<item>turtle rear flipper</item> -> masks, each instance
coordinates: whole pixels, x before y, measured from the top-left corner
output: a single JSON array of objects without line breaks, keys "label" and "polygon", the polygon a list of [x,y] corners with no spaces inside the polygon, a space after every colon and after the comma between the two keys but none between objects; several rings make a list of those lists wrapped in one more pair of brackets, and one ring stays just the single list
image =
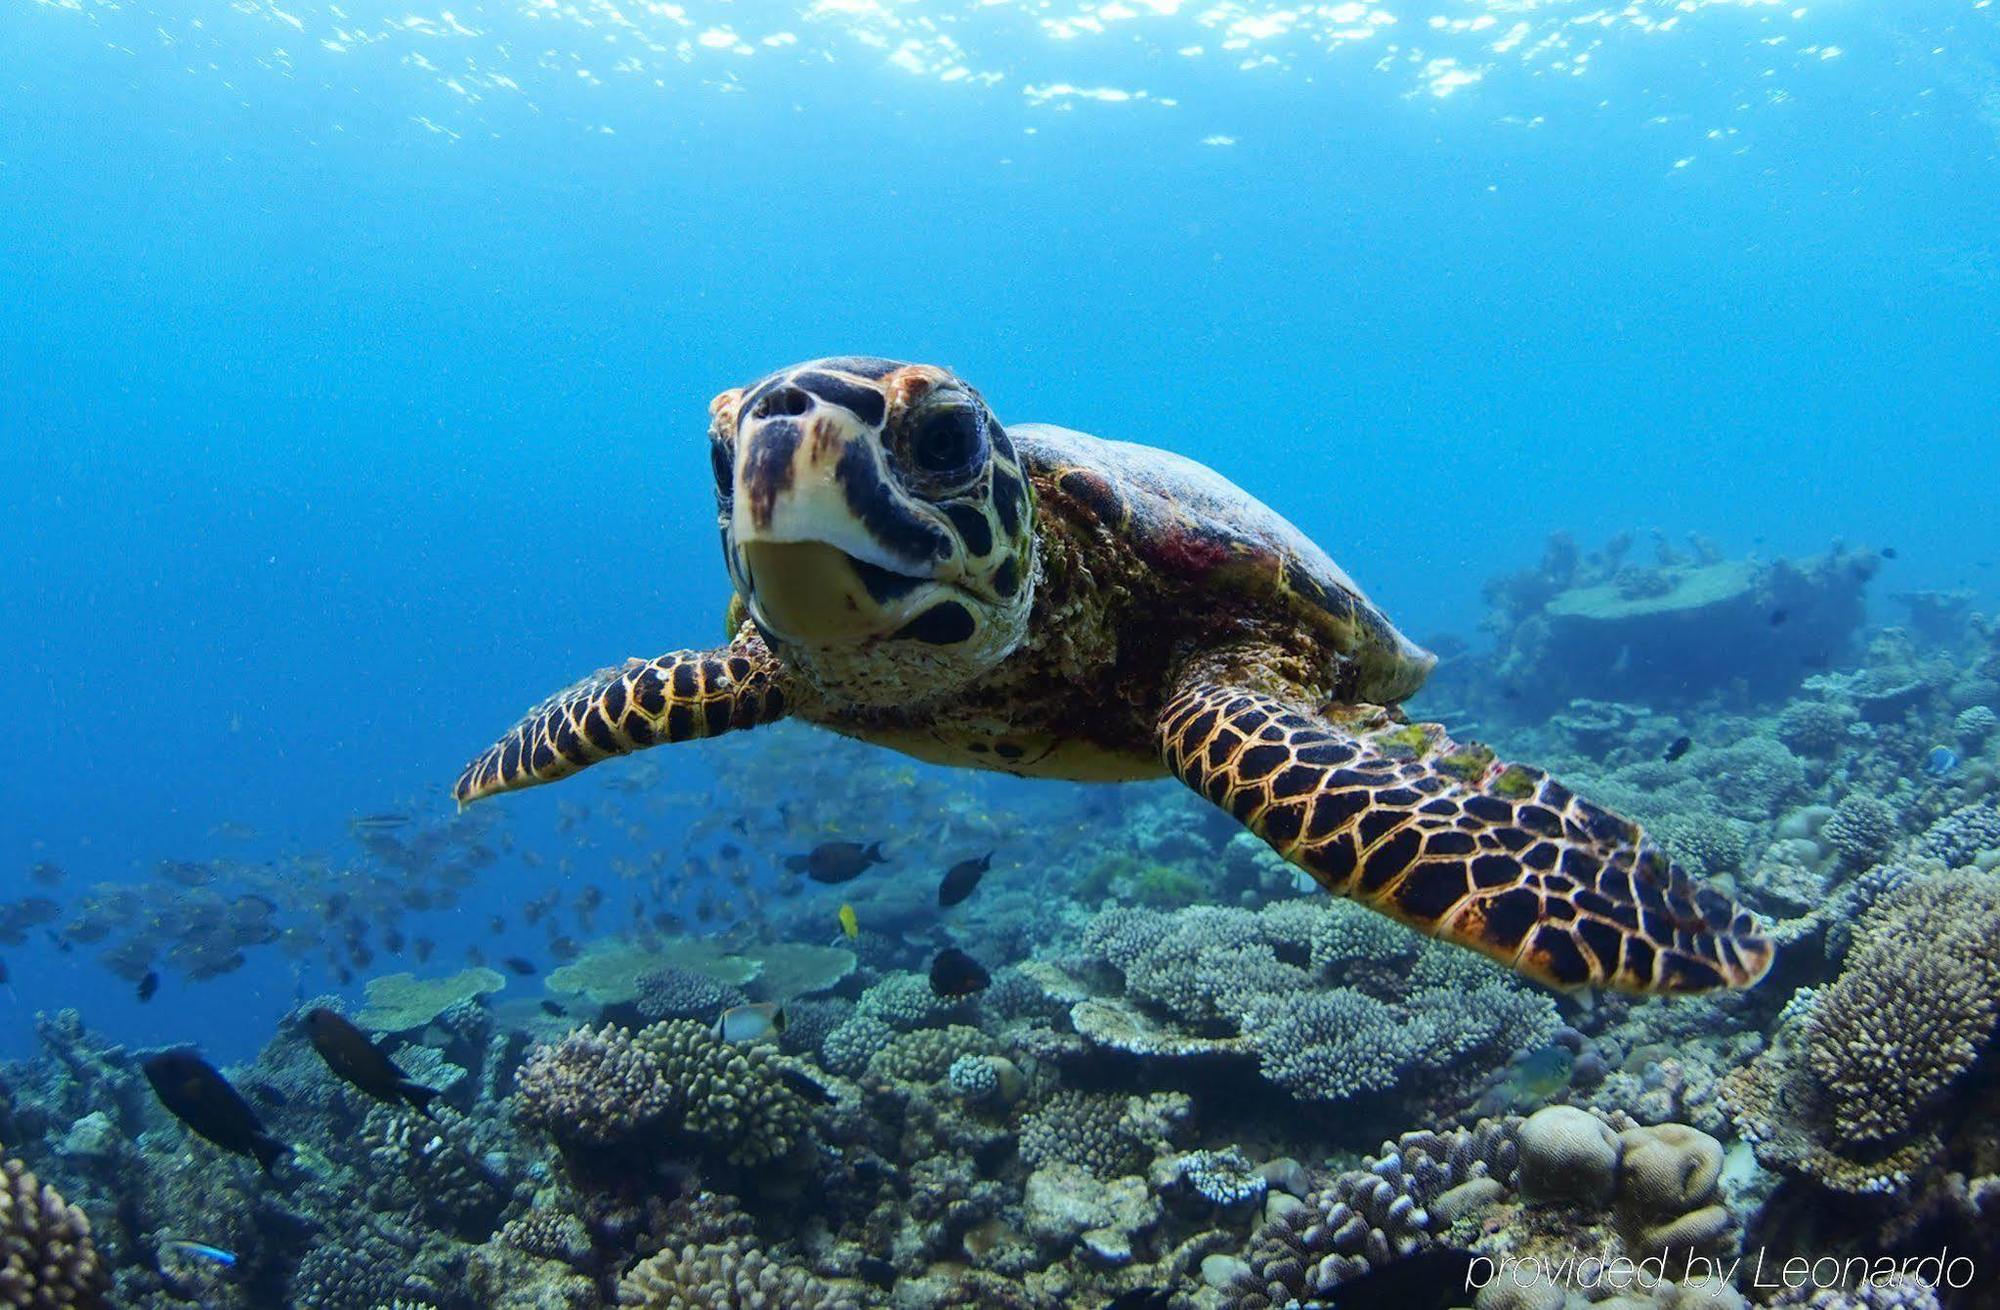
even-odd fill
[{"label": "turtle rear flipper", "polygon": [[1683,993],[1751,986],[1767,972],[1774,949],[1755,917],[1712,889],[1700,887],[1628,822],[1580,798],[1538,769],[1502,764],[1483,748],[1458,746],[1436,725],[1347,726],[1342,720],[1361,711],[1314,714],[1239,682],[1195,671],[1176,689],[1159,718],[1158,745],[1168,768],[1328,888],[1439,938],[1480,951],[1557,988],[1604,986],[1629,991]]},{"label": "turtle rear flipper", "polygon": [[492,794],[556,781],[604,759],[659,744],[705,738],[778,720],[787,713],[782,665],[748,629],[729,646],[713,650],[677,652],[600,671],[545,700],[463,770],[454,787],[453,796],[462,805]]}]

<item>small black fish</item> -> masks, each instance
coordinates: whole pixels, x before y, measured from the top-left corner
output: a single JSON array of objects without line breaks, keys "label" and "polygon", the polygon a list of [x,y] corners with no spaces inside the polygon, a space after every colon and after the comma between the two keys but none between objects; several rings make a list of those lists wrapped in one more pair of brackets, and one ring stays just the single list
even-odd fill
[{"label": "small black fish", "polygon": [[1899,554],[1898,549],[1892,546],[1881,548],[1880,554],[1884,559],[1891,560],[1897,559]]},{"label": "small black fish", "polygon": [[1780,607],[1769,614],[1769,622],[1772,627],[1782,626],[1789,618],[1789,611]]},{"label": "small black fish", "polygon": [[932,991],[940,997],[961,998],[983,991],[991,983],[990,975],[986,969],[966,953],[954,947],[947,947],[935,957],[930,970],[929,978]]},{"label": "small black fish", "polygon": [[554,1001],[546,999],[540,1002],[540,1007],[543,1012],[554,1017],[563,1017],[567,1014],[562,1006]]},{"label": "small black fish", "polygon": [[530,961],[520,956],[507,956],[501,962],[506,968],[515,973],[522,976],[533,976],[537,971],[536,966]]},{"label": "small black fish", "polygon": [[784,863],[786,868],[823,884],[841,884],[856,878],[874,864],[886,862],[880,843],[824,842],[808,854],[785,857]]},{"label": "small black fish", "polygon": [[1327,1310],[1443,1310],[1466,1303],[1472,1265],[1478,1257],[1467,1251],[1448,1247],[1431,1247],[1339,1284],[1319,1304]]},{"label": "small black fish", "polygon": [[0,985],[4,985],[10,982],[10,974],[7,966],[4,960],[0,960]]},{"label": "small black fish", "polygon": [[1682,735],[1667,746],[1662,758],[1666,762],[1676,761],[1683,757],[1692,746],[1691,736]]},{"label": "small black fish", "polygon": [[779,1065],[778,1076],[786,1085],[810,1103],[824,1105],[836,1103],[838,1098],[818,1080],[799,1068],[789,1065]]},{"label": "small black fish", "polygon": [[1172,1289],[1152,1286],[1143,1286],[1123,1293],[1106,1303],[1104,1310],[1167,1310],[1172,1296]]},{"label": "small black fish", "polygon": [[151,1056],[141,1066],[161,1104],[193,1131],[223,1149],[255,1158],[266,1172],[270,1172],[278,1159],[291,1149],[268,1134],[255,1113],[226,1078],[191,1049],[182,1048]]},{"label": "small black fish", "polygon": [[857,1261],[856,1270],[863,1281],[879,1289],[887,1290],[893,1287],[897,1278],[897,1272],[894,1266],[884,1259],[872,1256],[863,1256]]},{"label": "small black fish", "polygon": [[136,989],[136,999],[142,1003],[148,1001],[157,993],[161,980],[157,970],[148,970],[138,981]]},{"label": "small black fish", "polygon": [[380,1101],[406,1103],[428,1119],[432,1116],[427,1106],[439,1091],[413,1082],[368,1036],[338,1013],[318,1007],[307,1014],[305,1022],[312,1045],[336,1076]]},{"label": "small black fish", "polygon": [[502,934],[506,929],[506,921],[504,917],[496,914],[491,917],[489,924],[489,930],[494,934]]},{"label": "small black fish", "polygon": [[985,856],[960,862],[951,867],[942,878],[937,895],[940,908],[947,908],[957,905],[969,897],[979,884],[985,872],[990,869],[993,853],[989,852]]}]

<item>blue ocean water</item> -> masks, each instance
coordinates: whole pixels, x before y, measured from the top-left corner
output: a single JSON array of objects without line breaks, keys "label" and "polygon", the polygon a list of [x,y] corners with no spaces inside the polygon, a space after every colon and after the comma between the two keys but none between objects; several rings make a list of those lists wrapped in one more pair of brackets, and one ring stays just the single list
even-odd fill
[{"label": "blue ocean water", "polygon": [[[716,638],[725,601],[702,439],[709,395],[800,358],[855,351],[950,364],[1007,420],[1037,419],[1173,448],[1212,464],[1304,526],[1416,637],[1475,632],[1484,579],[1534,562],[1549,532],[1707,534],[1732,553],[1804,554],[1839,538],[1898,550],[1886,588],[1996,588],[2000,470],[2000,22],[1987,0],[1879,5],[1138,4],[473,5],[451,11],[252,0],[226,7],[0,0],[0,626],[8,656],[0,703],[14,745],[0,815],[0,878],[54,860],[77,888],[146,877],[155,861],[351,850],[348,816],[391,809],[441,817],[455,770],[527,703],[601,664]],[[76,1004],[102,1030],[139,1045],[191,1037],[243,1055],[295,996],[331,983],[267,954],[214,983],[167,982],[148,1009],[84,950],[60,951],[38,932],[9,953],[0,1042],[24,1048],[34,1011]],[[550,877],[504,860],[434,932],[448,951]],[[514,804],[525,830],[550,822],[557,794]],[[697,747],[670,767],[698,789],[710,758]]]}]

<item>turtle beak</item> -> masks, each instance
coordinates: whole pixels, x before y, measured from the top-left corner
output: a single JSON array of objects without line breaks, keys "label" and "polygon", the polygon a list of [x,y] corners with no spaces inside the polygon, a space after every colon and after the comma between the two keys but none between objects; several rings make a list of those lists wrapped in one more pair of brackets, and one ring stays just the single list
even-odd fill
[{"label": "turtle beak", "polygon": [[779,638],[815,644],[862,640],[895,632],[920,605],[924,594],[951,580],[945,576],[954,563],[949,537],[905,497],[884,472],[873,433],[841,410],[790,401],[781,391],[764,399],[740,424],[731,513],[731,572],[753,618]]}]

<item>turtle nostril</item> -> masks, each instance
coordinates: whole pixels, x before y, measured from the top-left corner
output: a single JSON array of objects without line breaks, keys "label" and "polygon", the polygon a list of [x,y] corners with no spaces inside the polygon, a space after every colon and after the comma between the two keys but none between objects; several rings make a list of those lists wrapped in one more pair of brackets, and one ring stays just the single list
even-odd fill
[{"label": "turtle nostril", "polygon": [[812,397],[802,389],[794,386],[787,385],[774,388],[759,398],[752,412],[752,416],[759,419],[766,419],[779,416],[797,417],[809,411],[813,405]]}]

